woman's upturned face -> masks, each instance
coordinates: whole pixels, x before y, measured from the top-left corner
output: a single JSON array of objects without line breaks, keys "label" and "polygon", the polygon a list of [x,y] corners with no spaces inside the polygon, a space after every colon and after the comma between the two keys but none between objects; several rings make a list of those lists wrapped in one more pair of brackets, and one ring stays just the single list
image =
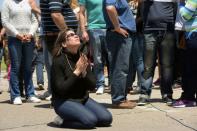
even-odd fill
[{"label": "woman's upturned face", "polygon": [[69,31],[67,32],[65,38],[66,36],[65,40],[66,38],[66,43],[65,43],[67,48],[71,48],[75,47],[75,48],[80,46],[80,41],[79,36],[75,34],[75,32],[71,30],[72,31]]}]

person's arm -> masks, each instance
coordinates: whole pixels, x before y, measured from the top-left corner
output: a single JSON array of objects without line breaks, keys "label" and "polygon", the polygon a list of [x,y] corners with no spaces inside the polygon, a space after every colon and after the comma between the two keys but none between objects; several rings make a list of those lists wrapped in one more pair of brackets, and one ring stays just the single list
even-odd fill
[{"label": "person's arm", "polygon": [[54,22],[59,29],[59,30],[63,30],[68,28],[67,27],[66,23],[64,19],[64,17],[61,11],[62,11],[63,6],[61,5],[63,4],[62,1],[63,0],[49,0],[49,8],[51,12],[51,16]]},{"label": "person's arm", "polygon": [[179,11],[180,11],[180,15],[182,16],[183,20],[188,21],[191,19],[196,11],[197,7],[197,0],[187,0],[185,4],[185,6],[183,2],[180,2],[180,5],[181,7]]},{"label": "person's arm", "polygon": [[35,1],[36,0],[29,0],[29,3],[31,7],[33,12],[40,15],[41,13],[40,9],[37,5]]},{"label": "person's arm", "polygon": [[86,26],[86,19],[85,14],[86,16],[85,11],[86,10],[84,5],[80,5],[80,9],[79,16],[80,20],[79,18],[80,22],[80,26],[82,34],[82,39],[85,41],[89,41],[89,37],[87,32],[86,29],[85,24]]},{"label": "person's arm", "polygon": [[2,10],[1,15],[2,19],[1,17],[2,21],[2,24],[6,30],[10,32],[15,36],[17,36],[18,33],[19,35],[19,33],[13,25],[9,23],[11,22],[9,22],[10,20],[10,16],[9,11],[10,13],[9,8],[9,3],[7,2],[10,2],[5,0],[2,6]]},{"label": "person's arm", "polygon": [[114,27],[114,31],[115,31],[120,34],[124,36],[124,37],[128,37],[128,33],[125,29],[121,28],[119,22],[118,18],[118,14],[115,7],[113,5],[109,5],[105,7],[107,8],[106,9],[111,22],[112,22],[112,23]]},{"label": "person's arm", "polygon": [[0,41],[3,41],[3,38],[5,34],[5,28],[3,27],[0,32]]},{"label": "person's arm", "polygon": [[59,13],[55,12],[56,13],[51,13],[51,16],[54,22],[59,29],[60,30],[68,29],[67,28],[67,26],[65,22],[64,17],[62,14],[63,13]]},{"label": "person's arm", "polygon": [[31,25],[30,30],[28,34],[26,34],[26,38],[27,36],[26,40],[29,41],[32,39],[36,32],[38,28],[38,20],[35,15],[35,13],[32,13],[31,20],[32,24]]}]

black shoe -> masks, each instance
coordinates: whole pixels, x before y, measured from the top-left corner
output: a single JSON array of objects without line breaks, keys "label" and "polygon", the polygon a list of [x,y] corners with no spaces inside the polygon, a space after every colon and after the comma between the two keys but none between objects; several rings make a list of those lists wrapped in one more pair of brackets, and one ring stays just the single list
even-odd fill
[{"label": "black shoe", "polygon": [[144,97],[140,97],[137,104],[139,106],[144,106],[149,103],[149,99],[148,99]]},{"label": "black shoe", "polygon": [[44,85],[42,84],[38,84],[38,89],[40,90],[44,90]]},{"label": "black shoe", "polygon": [[171,106],[173,102],[172,96],[170,96],[164,95],[162,98],[163,102],[167,104],[169,106]]}]

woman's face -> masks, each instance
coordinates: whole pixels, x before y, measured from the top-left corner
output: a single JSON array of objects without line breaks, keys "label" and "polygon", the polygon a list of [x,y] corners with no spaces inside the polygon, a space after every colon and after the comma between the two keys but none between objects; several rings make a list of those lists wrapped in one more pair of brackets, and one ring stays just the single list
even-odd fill
[{"label": "woman's face", "polygon": [[79,47],[80,45],[80,41],[79,36],[75,34],[75,32],[71,30],[72,31],[68,31],[65,36],[66,38],[65,37],[66,41],[65,46],[68,48]]}]

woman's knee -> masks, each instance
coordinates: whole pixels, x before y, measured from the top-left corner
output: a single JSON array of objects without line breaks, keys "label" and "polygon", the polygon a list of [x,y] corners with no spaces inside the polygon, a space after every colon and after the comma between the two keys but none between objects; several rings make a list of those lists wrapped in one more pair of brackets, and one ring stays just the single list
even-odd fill
[{"label": "woman's knee", "polygon": [[108,113],[105,113],[99,116],[99,120],[98,121],[97,126],[110,126],[113,120],[112,115],[110,112],[106,112]]},{"label": "woman's knee", "polygon": [[85,116],[83,121],[82,122],[83,126],[84,124],[84,128],[90,129],[95,128],[98,122],[98,121],[97,117],[93,115],[88,115],[90,116]]}]

